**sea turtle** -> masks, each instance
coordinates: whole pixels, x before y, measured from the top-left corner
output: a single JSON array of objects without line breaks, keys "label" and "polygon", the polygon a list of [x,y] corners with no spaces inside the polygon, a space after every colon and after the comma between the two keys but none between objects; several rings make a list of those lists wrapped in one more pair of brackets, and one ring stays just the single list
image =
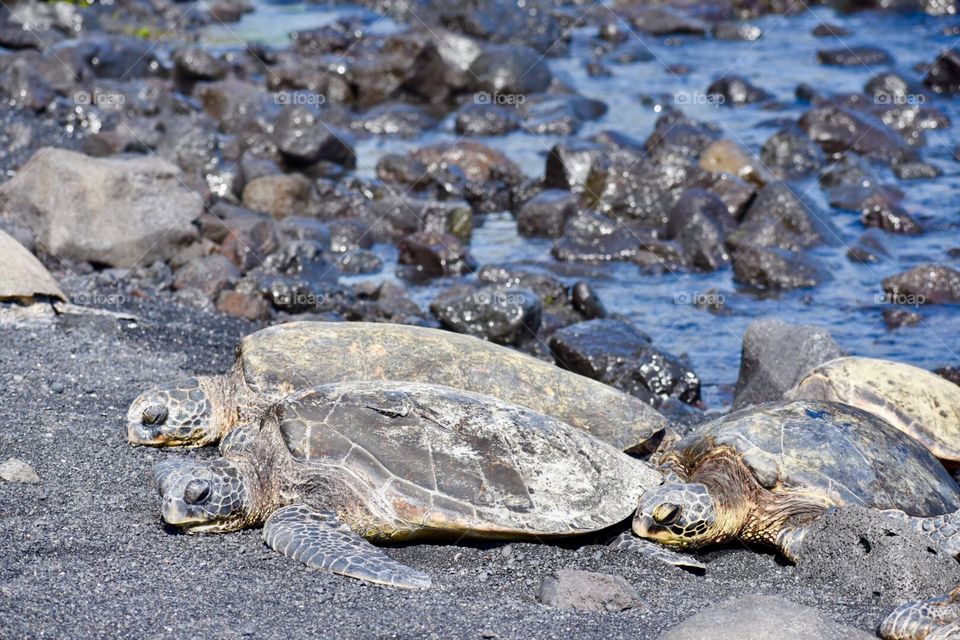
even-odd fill
[{"label": "sea turtle", "polygon": [[879,630],[883,640],[960,640],[960,585],[950,592],[942,596],[926,600],[907,603],[894,610],[882,623]]},{"label": "sea turtle", "polygon": [[655,442],[667,426],[667,420],[651,406],[611,387],[518,352],[473,337],[433,329],[391,324],[333,322],[292,322],[259,331],[241,339],[232,371],[228,375],[195,377],[147,391],[133,402],[127,415],[129,442],[148,445],[203,445],[216,442],[236,427],[254,422],[273,403],[296,390],[329,383],[366,380],[414,381],[440,384],[493,396],[553,417],[577,427],[624,451]]},{"label": "sea turtle", "polygon": [[632,530],[641,537],[681,548],[694,548],[735,539],[774,545],[788,558],[795,560],[807,525],[831,506],[858,504],[883,510],[892,509],[906,513],[915,528],[940,522],[931,516],[951,513],[960,508],[960,489],[940,462],[923,446],[871,413],[842,403],[814,401],[775,402],[741,410],[704,425],[679,441],[661,458],[661,468],[677,477],[641,496]]},{"label": "sea turtle", "polygon": [[[339,383],[301,390],[269,408],[255,437],[238,444],[226,439],[221,446],[224,457],[212,460],[166,460],[155,465],[164,521],[192,532],[222,532],[264,524],[263,538],[272,549],[317,568],[396,587],[426,588],[430,578],[391,559],[368,541],[481,538],[492,539],[547,538],[596,532],[629,519],[639,494],[663,481],[656,469],[558,420],[494,398],[447,387],[420,383],[380,381]],[[675,564],[703,567],[695,559],[634,538],[634,550]]]},{"label": "sea turtle", "polygon": [[939,459],[955,463],[960,462],[960,387],[929,371],[903,363],[885,360],[859,357],[845,357],[829,361],[813,369],[785,396],[789,399],[825,400],[842,402],[863,409],[880,417],[917,440],[933,452]]}]

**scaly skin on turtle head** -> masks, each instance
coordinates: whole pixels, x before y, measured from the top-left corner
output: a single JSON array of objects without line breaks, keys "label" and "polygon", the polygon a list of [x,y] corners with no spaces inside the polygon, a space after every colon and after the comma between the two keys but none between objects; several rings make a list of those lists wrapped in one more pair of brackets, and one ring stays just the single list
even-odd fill
[{"label": "scaly skin on turtle head", "polygon": [[152,446],[201,446],[218,441],[231,425],[230,415],[231,395],[228,391],[226,378],[219,376],[198,376],[155,388],[141,394],[130,406],[127,416],[127,427],[128,441],[134,444]]},{"label": "scaly skin on turtle head", "polygon": [[257,482],[257,472],[243,455],[231,459],[223,458],[206,461],[183,459],[161,461],[154,466],[154,475],[162,500],[162,516],[167,523],[184,529],[189,533],[214,532],[227,532],[261,524],[272,507],[265,504],[269,495]]},{"label": "scaly skin on turtle head", "polygon": [[725,518],[719,518],[714,500],[705,484],[669,482],[646,492],[641,497],[633,521],[632,527],[635,534],[642,538],[654,541],[664,545],[688,549],[695,549],[730,539],[736,531],[725,531]]}]

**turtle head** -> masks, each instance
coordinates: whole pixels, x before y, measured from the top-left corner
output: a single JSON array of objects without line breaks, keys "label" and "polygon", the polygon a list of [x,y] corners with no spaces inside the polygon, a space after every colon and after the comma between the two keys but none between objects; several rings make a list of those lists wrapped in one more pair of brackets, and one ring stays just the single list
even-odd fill
[{"label": "turtle head", "polygon": [[212,386],[207,378],[200,377],[183,380],[146,391],[131,404],[127,416],[127,430],[129,443],[151,446],[200,446],[216,441],[219,435],[214,402],[217,398],[211,392]]},{"label": "turtle head", "polygon": [[709,544],[723,541],[726,537],[721,530],[714,501],[705,484],[672,482],[664,484],[647,491],[641,496],[632,526],[634,533],[640,537],[670,546],[693,549]]},{"label": "turtle head", "polygon": [[244,477],[240,466],[231,460],[221,458],[207,461],[181,459],[161,461],[154,466],[154,475],[162,500],[162,518],[169,524],[180,527],[189,532],[224,532],[242,528],[251,523],[254,502],[252,489]]}]

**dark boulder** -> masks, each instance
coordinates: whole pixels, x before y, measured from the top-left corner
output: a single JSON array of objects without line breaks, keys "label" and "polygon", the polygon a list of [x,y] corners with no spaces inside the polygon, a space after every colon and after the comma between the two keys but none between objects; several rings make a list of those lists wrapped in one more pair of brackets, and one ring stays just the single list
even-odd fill
[{"label": "dark boulder", "polygon": [[767,91],[755,86],[743,77],[734,75],[724,75],[712,83],[707,89],[707,94],[713,96],[721,98],[720,104],[735,107],[766,100],[772,97]]},{"label": "dark boulder", "polygon": [[542,307],[539,298],[531,291],[515,287],[487,287],[472,291],[460,292],[461,287],[455,287],[453,291],[443,293],[431,303],[430,308],[443,327],[456,332],[472,335],[501,344],[521,344],[535,337],[541,323]]},{"label": "dark boulder", "polygon": [[764,291],[773,291],[815,287],[829,277],[825,270],[810,257],[793,251],[771,247],[752,247],[744,250],[738,250],[733,253],[734,281],[749,288]]},{"label": "dark boulder", "polygon": [[681,249],[687,263],[696,269],[712,271],[729,262],[730,258],[724,243],[726,234],[736,226],[736,221],[732,219],[722,200],[712,193],[699,189],[687,189],[671,210],[666,228],[665,239],[675,240]]},{"label": "dark boulder", "polygon": [[764,144],[761,150],[760,158],[764,164],[784,179],[793,179],[802,178],[814,174],[824,166],[825,160],[823,152],[819,146],[815,143],[799,128],[791,126],[780,130],[771,136]]},{"label": "dark boulder", "polygon": [[476,264],[466,247],[456,236],[428,231],[422,231],[404,237],[399,243],[398,263],[412,268],[402,270],[402,275],[413,277],[423,277],[428,278],[462,274],[475,271]]},{"label": "dark boulder", "polygon": [[817,61],[821,64],[835,66],[852,66],[869,68],[875,65],[887,65],[893,63],[893,58],[888,52],[880,48],[865,46],[858,46],[850,47],[844,46],[839,48],[819,50],[817,54]]},{"label": "dark boulder", "polygon": [[903,139],[878,119],[870,119],[861,113],[837,106],[828,105],[811,109],[802,116],[799,123],[802,129],[829,154],[837,154],[852,151],[859,154],[893,164],[911,159],[916,155]]},{"label": "dark boulder", "polygon": [[937,93],[948,94],[960,92],[960,49],[954,48],[943,52],[930,67],[923,79],[924,84]]},{"label": "dark boulder", "polygon": [[523,205],[517,213],[517,227],[520,234],[524,236],[537,237],[560,237],[563,233],[567,220],[577,213],[579,206],[578,197],[570,192],[552,189],[548,189],[543,191]]},{"label": "dark boulder", "polygon": [[910,304],[960,304],[960,272],[948,266],[932,264],[924,264],[883,280],[883,288],[891,302]]}]

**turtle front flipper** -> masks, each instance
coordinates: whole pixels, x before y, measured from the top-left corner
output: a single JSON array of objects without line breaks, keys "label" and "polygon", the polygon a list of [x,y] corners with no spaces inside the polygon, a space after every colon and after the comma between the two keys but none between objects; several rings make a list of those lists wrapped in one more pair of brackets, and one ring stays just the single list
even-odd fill
[{"label": "turtle front flipper", "polygon": [[706,566],[692,556],[670,550],[658,544],[639,538],[628,532],[624,532],[607,545],[613,549],[630,551],[642,556],[653,558],[667,564],[680,567],[701,570],[705,570]]},{"label": "turtle front flipper", "polygon": [[883,510],[884,515],[906,523],[914,530],[928,537],[940,551],[952,556],[960,556],[960,512],[955,512],[929,517],[910,516],[902,511],[894,509]]},{"label": "turtle front flipper", "polygon": [[280,509],[271,515],[264,525],[263,538],[269,547],[291,558],[316,568],[374,583],[395,587],[413,589],[425,589],[431,587],[431,577],[397,562],[366,540],[355,534],[332,513],[315,511],[304,505],[292,505]]},{"label": "turtle front flipper", "polygon": [[935,637],[940,638],[960,637],[960,635],[955,636],[950,633],[960,631],[957,624],[960,619],[960,587],[947,594],[937,598],[904,604],[893,611],[882,623],[879,630],[880,636],[886,640],[922,640]]}]

